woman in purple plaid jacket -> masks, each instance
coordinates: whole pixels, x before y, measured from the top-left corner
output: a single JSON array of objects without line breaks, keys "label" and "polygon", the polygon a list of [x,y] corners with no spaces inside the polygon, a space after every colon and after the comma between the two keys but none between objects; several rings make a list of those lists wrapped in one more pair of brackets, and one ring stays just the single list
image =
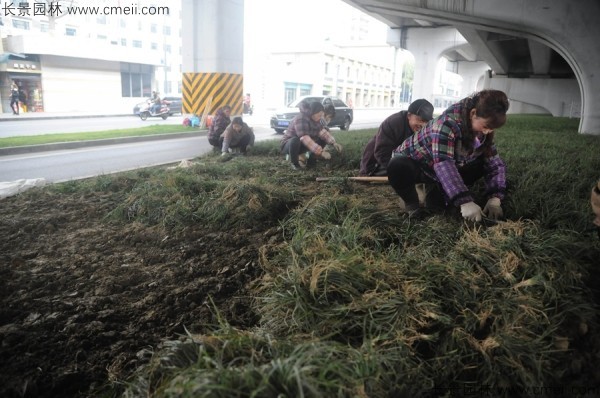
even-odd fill
[{"label": "woman in purple plaid jacket", "polygon": [[[394,152],[393,157],[388,166],[388,176],[390,184],[405,203],[405,209],[411,217],[422,216],[415,184],[426,183],[428,194],[426,200],[426,207],[431,207],[436,203],[435,193],[438,193],[437,203],[444,206],[453,205],[460,208],[463,218],[472,221],[480,221],[484,215],[492,219],[503,218],[501,203],[504,197],[506,188],[506,165],[498,155],[494,142],[494,130],[504,125],[509,104],[506,93],[496,90],[483,90],[451,106],[417,133],[405,140]],[[476,203],[468,187],[482,176],[485,180],[487,202],[483,210]]]}]

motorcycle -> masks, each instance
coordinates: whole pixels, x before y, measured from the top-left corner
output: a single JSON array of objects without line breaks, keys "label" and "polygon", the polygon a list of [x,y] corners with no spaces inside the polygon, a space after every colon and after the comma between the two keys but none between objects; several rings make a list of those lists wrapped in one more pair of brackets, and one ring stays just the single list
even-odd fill
[{"label": "motorcycle", "polygon": [[139,115],[141,120],[145,120],[149,117],[161,117],[164,121],[168,117],[170,113],[170,109],[168,105],[168,101],[161,101],[161,106],[159,112],[152,112],[152,106],[154,105],[149,99],[145,106],[139,111]]}]

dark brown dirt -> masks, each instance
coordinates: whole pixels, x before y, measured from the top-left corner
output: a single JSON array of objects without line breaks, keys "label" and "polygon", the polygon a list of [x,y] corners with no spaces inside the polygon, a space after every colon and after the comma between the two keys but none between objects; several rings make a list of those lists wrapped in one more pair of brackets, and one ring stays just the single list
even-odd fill
[{"label": "dark brown dirt", "polygon": [[262,274],[257,262],[259,247],[269,240],[276,239],[277,230],[248,230],[231,233],[207,230],[202,226],[192,227],[172,236],[158,228],[135,223],[119,226],[104,222],[103,217],[117,205],[113,196],[44,194],[30,197],[17,196],[0,200],[0,397],[77,397],[91,395],[90,389],[100,387],[109,380],[122,380],[148,357],[142,354],[156,347],[163,339],[172,339],[189,331],[200,332],[217,323],[211,298],[223,317],[234,326],[252,326],[258,318],[252,310],[249,286]]}]

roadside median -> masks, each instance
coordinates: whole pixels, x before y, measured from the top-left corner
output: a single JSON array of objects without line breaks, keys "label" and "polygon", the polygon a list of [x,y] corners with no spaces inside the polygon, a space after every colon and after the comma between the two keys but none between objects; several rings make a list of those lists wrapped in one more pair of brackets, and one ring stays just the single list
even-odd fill
[{"label": "roadside median", "polygon": [[[54,134],[31,136],[11,137],[0,139],[0,156],[14,155],[19,154],[50,151],[74,149],[93,146],[111,145],[147,141],[174,139],[205,135],[208,130],[202,129],[189,128],[189,131],[183,131],[181,126],[174,126],[173,132],[166,132],[150,131],[146,128],[139,129],[102,131],[90,133],[76,133]],[[163,126],[162,130],[171,126]]]}]

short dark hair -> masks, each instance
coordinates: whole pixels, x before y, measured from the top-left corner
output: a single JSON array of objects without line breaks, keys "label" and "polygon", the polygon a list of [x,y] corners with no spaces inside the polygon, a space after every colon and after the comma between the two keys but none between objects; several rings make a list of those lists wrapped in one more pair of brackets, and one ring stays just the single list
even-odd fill
[{"label": "short dark hair", "polygon": [[310,103],[309,108],[309,112],[310,116],[325,110],[323,106],[320,102],[316,101],[314,101]]},{"label": "short dark hair", "polygon": [[242,117],[238,116],[237,116],[233,118],[231,123],[233,124],[237,124],[238,125],[243,126],[243,121]]}]

